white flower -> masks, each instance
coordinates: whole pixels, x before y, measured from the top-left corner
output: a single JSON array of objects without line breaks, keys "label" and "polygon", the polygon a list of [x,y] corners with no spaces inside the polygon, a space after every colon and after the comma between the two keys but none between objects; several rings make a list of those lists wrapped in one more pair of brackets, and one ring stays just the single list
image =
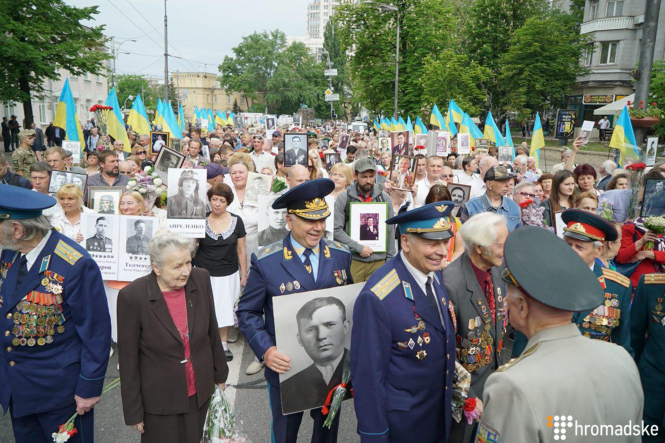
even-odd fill
[{"label": "white flower", "polygon": [[160,178],[155,178],[153,181],[154,186],[161,186],[163,183],[162,179]]},{"label": "white flower", "polygon": [[152,167],[150,166],[146,166],[143,171],[146,175],[150,173],[152,171]]},{"label": "white flower", "polygon": [[151,177],[153,180],[154,182],[154,179],[159,178],[159,174],[157,173],[153,173],[152,175],[151,173]]},{"label": "white flower", "polygon": [[128,184],[127,186],[126,184],[126,189],[129,190],[131,190],[131,186]]},{"label": "white flower", "polygon": [[139,191],[142,194],[146,194],[147,190],[144,188],[140,188]]},{"label": "white flower", "polygon": [[132,188],[137,185],[137,181],[135,180],[130,180],[127,185],[128,189]]}]

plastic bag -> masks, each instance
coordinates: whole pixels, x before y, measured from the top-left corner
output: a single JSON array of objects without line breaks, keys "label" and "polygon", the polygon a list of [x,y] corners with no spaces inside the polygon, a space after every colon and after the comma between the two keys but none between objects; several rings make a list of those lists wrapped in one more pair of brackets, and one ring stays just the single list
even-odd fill
[{"label": "plastic bag", "polygon": [[247,438],[240,434],[241,423],[236,418],[232,408],[231,401],[219,385],[216,388],[211,399],[204,426],[203,435],[201,443],[246,443]]}]

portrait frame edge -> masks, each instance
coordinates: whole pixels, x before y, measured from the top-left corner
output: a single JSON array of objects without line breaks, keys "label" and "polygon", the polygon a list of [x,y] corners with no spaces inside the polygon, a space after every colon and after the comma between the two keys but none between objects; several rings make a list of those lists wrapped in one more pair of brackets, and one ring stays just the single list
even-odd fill
[{"label": "portrait frame edge", "polygon": [[165,143],[165,147],[169,147],[170,145],[170,134],[169,132],[161,131],[152,131],[151,130],[150,135],[149,155],[158,155],[159,153],[154,152],[153,149],[154,144],[153,139],[153,134],[156,135],[164,135],[166,136]]},{"label": "portrait frame edge", "polygon": [[[365,240],[361,240],[352,237],[353,227],[356,223],[360,223],[360,216],[357,221],[353,219],[354,209],[356,208],[365,207],[369,210],[364,212],[379,212],[379,217],[384,216],[385,220],[379,220],[377,224],[379,231],[379,238],[381,235],[381,230],[384,230],[385,234],[385,243],[383,246],[384,250],[375,250],[373,247],[373,253],[388,253],[389,231],[389,227],[385,223],[388,219],[389,211],[388,202],[349,202],[349,218],[348,231],[347,233],[351,239],[359,243],[364,246],[363,242],[368,242]],[[368,208],[371,206],[377,208],[376,211]]]}]

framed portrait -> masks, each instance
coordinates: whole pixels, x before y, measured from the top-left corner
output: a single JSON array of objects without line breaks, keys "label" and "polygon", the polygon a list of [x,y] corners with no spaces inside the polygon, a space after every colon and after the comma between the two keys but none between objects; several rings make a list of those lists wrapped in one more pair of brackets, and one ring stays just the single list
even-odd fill
[{"label": "framed portrait", "polygon": [[394,189],[410,191],[415,182],[417,160],[415,157],[404,155],[393,155],[391,167],[390,178]]},{"label": "framed portrait", "polygon": [[182,152],[182,139],[180,138],[171,138],[169,147],[173,150],[177,152]]},{"label": "framed portrait", "polygon": [[273,130],[276,128],[276,124],[275,117],[273,116],[270,116],[266,117],[266,130]]},{"label": "framed portrait", "polygon": [[287,209],[273,209],[272,205],[276,199],[280,197],[282,193],[278,194],[258,195],[258,208],[257,212],[258,224],[258,246],[263,247],[267,246],[275,242],[280,241],[290,232],[286,221]]},{"label": "framed portrait", "polygon": [[300,164],[306,167],[308,166],[307,150],[307,133],[289,133],[284,135],[285,159],[285,167],[289,167]]},{"label": "framed portrait", "polygon": [[87,207],[91,209],[96,213],[101,214],[109,214],[107,215],[119,214],[119,202],[125,188],[117,187],[90,187],[88,190],[88,198]]},{"label": "framed portrait", "polygon": [[120,281],[132,281],[150,273],[151,269],[148,251],[148,245],[155,233],[159,228],[159,221],[157,217],[132,216],[119,216],[120,227],[119,256],[118,277]]},{"label": "framed portrait", "polygon": [[72,154],[72,164],[80,164],[81,158],[81,143],[77,141],[62,141],[62,148],[66,151]]},{"label": "framed portrait", "polygon": [[52,171],[49,186],[48,192],[54,194],[65,184],[74,184],[78,186],[81,190],[81,191],[85,192],[85,187],[87,180],[87,175],[68,171]]},{"label": "framed portrait", "polygon": [[476,150],[480,149],[484,149],[489,152],[490,147],[494,145],[492,141],[488,139],[484,139],[478,138],[479,139],[475,139],[475,146]]},{"label": "framed portrait", "polygon": [[565,211],[559,211],[554,213],[553,219],[555,232],[558,237],[562,239],[563,239],[564,233],[564,229],[566,225],[562,219],[562,213]]},{"label": "framed portrait", "polygon": [[657,155],[658,141],[658,137],[648,137],[647,139],[646,158],[645,162],[647,166],[654,166],[656,161]]},{"label": "framed portrait", "polygon": [[161,131],[155,131],[150,133],[151,142],[150,145],[150,155],[157,155],[163,147],[169,147],[170,138],[170,133]]},{"label": "framed portrait", "polygon": [[[284,283],[284,294],[273,299],[276,344],[291,360],[291,370],[279,376],[280,386],[282,413],[288,414],[321,407],[325,402],[327,395],[333,388],[341,383],[345,365],[349,365],[350,357],[351,334],[355,302],[363,286],[361,283],[346,286],[346,280],[350,277],[343,271],[334,271],[336,280],[339,286],[321,290],[302,292],[300,283],[288,281]],[[329,366],[334,365],[330,378],[326,381],[317,366]],[[319,331],[325,335],[326,346],[321,346],[320,335],[312,331]],[[349,391],[344,399],[352,398]]]},{"label": "framed portrait", "polygon": [[96,262],[102,274],[103,279],[108,280],[118,280],[118,265],[120,234],[120,225],[119,227],[120,216],[90,213],[82,213],[82,229],[84,237],[83,245],[85,249]]},{"label": "framed portrait", "polygon": [[436,151],[436,155],[445,158],[450,152],[450,133],[446,131],[437,131]]},{"label": "framed portrait", "polygon": [[427,146],[428,134],[415,134],[414,137],[414,146],[423,146],[426,148]]},{"label": "framed portrait", "polygon": [[245,125],[244,123],[244,119],[242,115],[235,115],[234,118],[233,123],[234,121],[234,127],[236,131],[240,130],[244,130]]},{"label": "framed portrait", "polygon": [[659,216],[665,216],[665,179],[647,179],[645,185],[645,189],[643,201],[640,213],[640,217]]},{"label": "framed portrait", "polygon": [[581,128],[579,136],[583,138],[583,145],[587,145],[591,137],[593,129],[595,125],[595,121],[588,121],[584,120],[582,125]]},{"label": "framed portrait", "polygon": [[390,133],[391,143],[391,151],[393,155],[409,155],[409,131],[394,131]]},{"label": "framed portrait", "polygon": [[334,165],[340,162],[341,162],[341,158],[340,154],[336,153],[331,153],[333,154],[325,154],[326,170],[330,171]]},{"label": "framed portrait", "polygon": [[388,202],[373,202],[369,203],[355,202],[350,202],[349,230],[349,236],[354,240],[365,246],[369,247],[375,252],[387,252],[388,237],[388,227],[385,223],[388,216]]},{"label": "framed portrait", "polygon": [[155,163],[155,170],[159,175],[163,182],[167,182],[168,170],[171,169],[176,169],[181,167],[185,159],[185,155],[170,148],[165,147],[160,150]]},{"label": "framed portrait", "polygon": [[348,147],[350,139],[350,134],[346,133],[341,133],[339,137],[338,150],[341,150],[346,151]]},{"label": "framed portrait", "polygon": [[488,149],[482,148],[477,148],[476,147],[475,152],[476,155],[481,154],[489,154],[489,153]]},{"label": "framed portrait", "polygon": [[321,150],[325,150],[329,148],[330,140],[329,138],[326,138],[319,140],[319,149]]},{"label": "framed portrait", "polygon": [[249,171],[246,186],[244,203],[250,206],[258,206],[258,195],[267,195],[271,193],[272,180],[272,176],[257,173]]},{"label": "framed portrait", "polygon": [[512,163],[514,158],[514,148],[509,146],[501,146],[503,147],[498,147],[498,160],[501,164],[501,162],[506,163]]},{"label": "framed portrait", "polygon": [[454,203],[456,208],[460,208],[470,199],[471,191],[471,186],[463,184],[455,183],[448,183],[448,189],[451,195],[451,198]]},{"label": "framed portrait", "polygon": [[378,141],[379,151],[382,152],[392,152],[391,149],[391,141],[389,137],[380,137]]},{"label": "framed portrait", "polygon": [[470,135],[467,133],[458,133],[457,136],[457,153],[460,154],[469,154],[470,152]]}]

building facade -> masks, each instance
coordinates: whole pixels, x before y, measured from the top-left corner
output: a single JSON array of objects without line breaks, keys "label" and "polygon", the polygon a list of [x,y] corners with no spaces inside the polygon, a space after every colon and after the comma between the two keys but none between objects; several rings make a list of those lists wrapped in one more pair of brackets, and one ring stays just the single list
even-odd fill
[{"label": "building facade", "polygon": [[328,21],[333,14],[335,8],[341,3],[336,0],[315,0],[308,5],[307,20],[307,30],[301,37],[287,37],[287,44],[298,42],[303,43],[309,50],[311,54],[316,56],[318,61],[322,61],[322,55],[325,28]]},{"label": "building facade", "polygon": [[[588,73],[578,78],[577,83],[567,98],[567,108],[577,110],[577,124],[581,125],[584,120],[597,120],[602,116],[593,116],[594,110],[634,93],[633,72],[638,66],[646,5],[646,0],[586,0],[581,34],[590,36],[593,42],[581,60],[582,65],[588,69]],[[665,8],[661,7],[654,56],[654,60],[665,60]]]}]

